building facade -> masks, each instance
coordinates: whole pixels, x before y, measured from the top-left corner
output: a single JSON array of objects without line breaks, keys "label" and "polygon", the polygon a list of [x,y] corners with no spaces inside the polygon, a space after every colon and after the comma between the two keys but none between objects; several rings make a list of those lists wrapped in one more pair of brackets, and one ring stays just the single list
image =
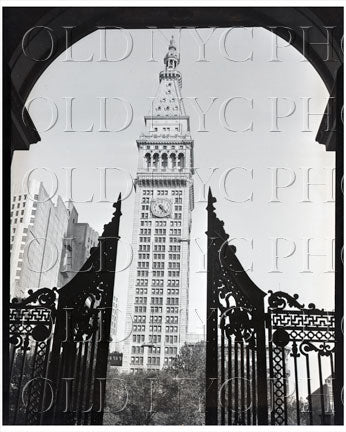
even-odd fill
[{"label": "building facade", "polygon": [[182,81],[181,73],[176,69],[180,59],[172,37],[164,60],[165,68],[159,75],[159,85],[157,93],[152,102],[149,115],[144,117],[146,131],[137,139],[138,155],[138,168],[135,183],[136,190],[133,232],[133,246],[134,258],[130,272],[127,309],[126,335],[131,335],[125,340],[124,347],[123,370],[134,372],[143,369],[158,369],[170,364],[186,340],[188,325],[189,287],[189,269],[191,214],[194,205],[193,186],[193,142],[190,132],[190,121],[184,107],[181,95]]},{"label": "building facade", "polygon": [[88,257],[92,246],[96,246],[98,242],[98,233],[84,223],[78,223],[78,213],[71,202],[66,206],[59,195],[54,205],[42,183],[33,181],[27,191],[23,192],[21,187],[13,191],[11,199],[11,236],[10,247],[11,251],[10,268],[10,289],[11,297],[22,298],[26,296],[29,289],[60,287],[66,284],[78,271]]}]

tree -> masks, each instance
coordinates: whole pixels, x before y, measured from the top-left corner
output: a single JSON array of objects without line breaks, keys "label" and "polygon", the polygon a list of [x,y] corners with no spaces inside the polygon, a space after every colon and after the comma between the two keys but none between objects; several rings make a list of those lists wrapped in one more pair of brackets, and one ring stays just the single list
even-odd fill
[{"label": "tree", "polygon": [[107,386],[106,406],[104,418],[104,424],[133,425],[193,425],[204,424],[204,388],[205,348],[204,343],[189,345],[184,345],[171,365],[158,371],[143,371],[135,373],[118,373],[112,370],[109,372]]}]

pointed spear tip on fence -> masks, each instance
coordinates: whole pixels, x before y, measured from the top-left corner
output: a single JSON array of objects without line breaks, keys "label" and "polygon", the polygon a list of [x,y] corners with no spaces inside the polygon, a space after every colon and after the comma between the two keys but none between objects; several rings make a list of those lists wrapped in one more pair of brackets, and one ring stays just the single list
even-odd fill
[{"label": "pointed spear tip on fence", "polygon": [[216,209],[214,208],[213,203],[215,203],[217,201],[215,197],[213,197],[211,189],[211,187],[209,187],[208,196],[208,202],[207,209],[208,211],[212,211]]},{"label": "pointed spear tip on fence", "polygon": [[117,201],[113,203],[113,207],[115,208],[115,212],[113,214],[114,218],[116,216],[121,216],[121,210],[122,196],[121,191],[118,196],[118,197]]}]

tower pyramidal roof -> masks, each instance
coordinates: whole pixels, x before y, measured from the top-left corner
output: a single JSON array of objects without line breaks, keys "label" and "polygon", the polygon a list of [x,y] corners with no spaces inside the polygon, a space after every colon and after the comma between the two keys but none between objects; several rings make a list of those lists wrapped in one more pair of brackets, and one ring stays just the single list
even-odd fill
[{"label": "tower pyramidal roof", "polygon": [[170,40],[168,50],[164,58],[165,69],[159,73],[159,86],[151,107],[149,115],[155,118],[161,117],[166,118],[177,118],[186,116],[185,110],[181,95],[182,79],[181,73],[176,68],[180,62],[180,58],[173,35]]}]

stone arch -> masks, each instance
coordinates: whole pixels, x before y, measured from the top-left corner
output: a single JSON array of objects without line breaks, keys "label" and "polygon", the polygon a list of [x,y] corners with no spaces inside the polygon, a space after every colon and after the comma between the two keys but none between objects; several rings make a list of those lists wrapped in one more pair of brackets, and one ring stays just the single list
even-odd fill
[{"label": "stone arch", "polygon": [[184,153],[179,153],[178,156],[178,166],[179,170],[181,170],[185,168],[185,157]]},{"label": "stone arch", "polygon": [[145,168],[150,169],[151,165],[151,155],[149,152],[145,154],[144,159]]},{"label": "stone arch", "polygon": [[176,154],[173,152],[172,152],[169,157],[170,159],[170,167],[173,171],[176,167],[177,161]]},{"label": "stone arch", "polygon": [[159,168],[160,164],[160,158],[158,153],[154,153],[152,157],[152,167],[155,171],[156,170]]},{"label": "stone arch", "polygon": [[[210,26],[211,18],[209,8],[174,8],[174,14],[169,8],[145,9],[131,8],[131,12],[126,8],[105,7],[101,8],[73,7],[49,7],[45,8],[16,8],[16,26],[10,25],[13,21],[13,11],[9,8],[4,10],[4,32],[7,37],[7,46],[4,57],[4,92],[5,106],[11,106],[11,115],[5,112],[5,136],[12,134],[11,151],[28,149],[31,144],[41,140],[27,111],[22,114],[23,106],[35,83],[48,66],[66,49],[84,37],[101,27],[107,28],[146,28],[154,22],[165,23],[163,27],[172,28],[186,26]],[[288,7],[284,9],[276,7],[235,7],[213,10],[212,21],[213,27],[263,27],[289,42],[306,57],[320,75],[331,95],[335,90],[337,73],[343,62],[342,40],[343,36],[343,8],[328,8],[328,14],[323,8],[313,7]],[[47,59],[43,61],[35,61],[23,52],[22,45],[23,35],[31,28],[35,29],[30,35],[30,49],[38,59]],[[318,142],[328,145],[329,149],[335,150],[335,133],[331,139],[330,134],[319,133],[317,137]],[[309,49],[305,51],[301,30],[309,27]],[[65,26],[67,22],[72,23],[73,29],[67,39]],[[329,41],[331,61],[325,61],[326,45]],[[332,33],[327,34],[326,30],[328,26],[333,28]]]},{"label": "stone arch", "polygon": [[163,153],[161,156],[161,165],[162,169],[167,169],[168,167],[168,157],[167,153]]}]

